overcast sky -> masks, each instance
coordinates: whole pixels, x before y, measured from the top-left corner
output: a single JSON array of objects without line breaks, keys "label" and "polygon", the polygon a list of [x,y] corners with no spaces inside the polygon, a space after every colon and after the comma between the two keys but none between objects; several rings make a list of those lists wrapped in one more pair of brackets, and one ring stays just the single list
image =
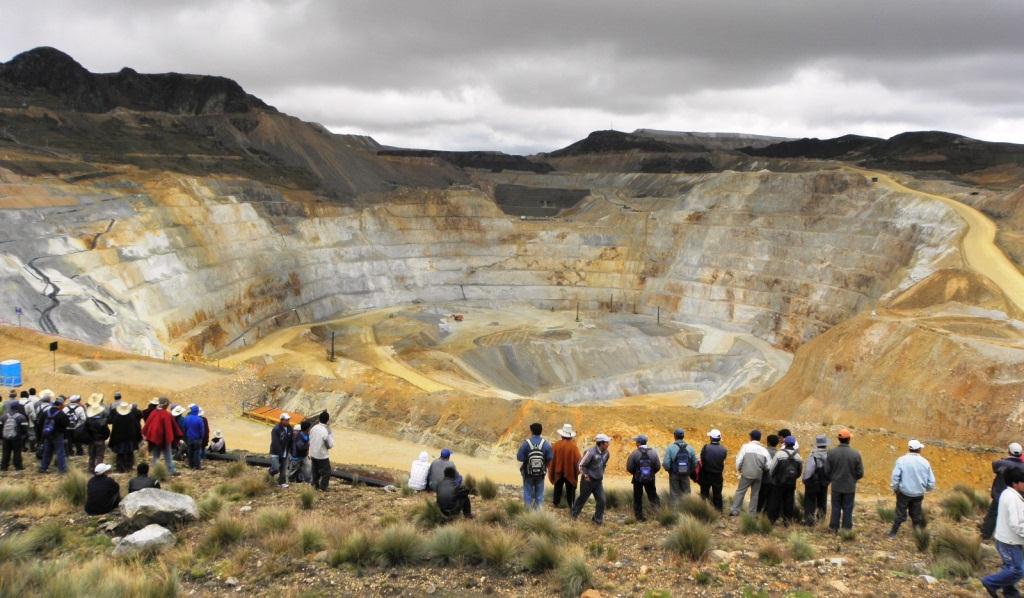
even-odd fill
[{"label": "overcast sky", "polygon": [[83,0],[23,2],[12,0],[0,3],[0,62],[34,46],[49,45],[67,52],[93,72],[110,72],[128,65],[143,73],[172,71],[225,75],[281,110],[340,132],[364,133],[391,145],[453,149],[499,149],[511,152],[545,151],[563,146],[597,129],[631,130],[642,127],[694,131],[731,131],[786,136],[830,137],[848,133],[887,136],[907,130],[942,129],[984,139],[1024,143],[1024,0],[989,1],[915,0],[715,0],[697,3],[667,0],[652,2],[581,0],[513,1],[357,1]]}]

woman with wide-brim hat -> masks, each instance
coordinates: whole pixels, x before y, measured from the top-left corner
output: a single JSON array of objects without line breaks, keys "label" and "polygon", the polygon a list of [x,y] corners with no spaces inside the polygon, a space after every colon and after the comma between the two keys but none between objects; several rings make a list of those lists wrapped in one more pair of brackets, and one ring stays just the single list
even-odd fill
[{"label": "woman with wide-brim hat", "polygon": [[114,409],[109,416],[110,430],[109,446],[116,456],[115,468],[118,473],[130,473],[134,470],[135,462],[135,452],[142,438],[140,423],[142,419],[142,415],[135,405],[127,401],[122,400]]},{"label": "woman with wide-brim hat", "polygon": [[86,415],[85,432],[88,436],[88,452],[89,456],[88,471],[94,471],[97,465],[104,463],[106,442],[110,435],[107,420],[108,419],[106,410],[102,405],[102,394],[99,400],[94,400],[95,394],[90,397],[89,403],[85,411]]}]

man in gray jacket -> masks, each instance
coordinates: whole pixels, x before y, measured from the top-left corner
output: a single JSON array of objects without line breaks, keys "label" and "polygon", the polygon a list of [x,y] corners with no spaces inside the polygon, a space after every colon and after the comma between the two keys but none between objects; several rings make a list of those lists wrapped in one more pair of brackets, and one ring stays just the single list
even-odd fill
[{"label": "man in gray jacket", "polygon": [[598,525],[602,525],[605,507],[605,496],[603,486],[603,477],[610,455],[608,449],[611,439],[603,434],[598,434],[595,438],[595,446],[585,451],[578,465],[581,476],[580,493],[572,507],[571,514],[573,520],[577,519],[583,507],[589,499],[590,495],[594,494],[596,505],[593,522]]},{"label": "man in gray jacket", "polygon": [[838,433],[839,445],[828,452],[827,457],[826,470],[829,481],[832,487],[831,494],[832,506],[829,526],[830,532],[837,533],[840,527],[840,518],[843,529],[852,529],[856,484],[864,475],[863,463],[859,452],[850,447],[851,435],[850,431],[844,428]]},{"label": "man in gray jacket", "polygon": [[761,432],[755,429],[749,433],[750,441],[742,446],[736,458],[736,467],[739,474],[739,480],[738,485],[731,509],[731,516],[738,516],[741,510],[746,492],[750,488],[750,496],[748,510],[751,515],[756,515],[762,476],[767,471],[770,458],[768,452],[760,443]]},{"label": "man in gray jacket", "polygon": [[802,478],[805,487],[804,496],[804,524],[809,527],[813,526],[824,518],[827,511],[827,495],[829,482],[826,473],[828,439],[824,434],[816,436],[815,448],[809,456],[804,467]]}]

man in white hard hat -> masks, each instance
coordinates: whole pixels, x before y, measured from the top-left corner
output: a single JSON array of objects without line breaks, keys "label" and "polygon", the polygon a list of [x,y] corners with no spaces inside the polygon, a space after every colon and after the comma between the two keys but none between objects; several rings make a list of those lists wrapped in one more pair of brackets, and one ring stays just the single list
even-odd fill
[{"label": "man in white hard hat", "polygon": [[925,528],[926,522],[922,507],[924,494],[933,490],[936,486],[936,479],[930,463],[920,454],[925,445],[915,439],[908,441],[908,453],[897,459],[892,473],[890,486],[896,496],[895,518],[888,537],[895,538],[901,525],[907,519],[908,509],[914,528]]},{"label": "man in white hard hat", "polygon": [[277,473],[279,487],[287,489],[287,470],[288,458],[291,452],[293,439],[292,428],[290,424],[290,415],[284,411],[280,417],[280,422],[271,430],[270,460],[271,458],[270,475]]}]

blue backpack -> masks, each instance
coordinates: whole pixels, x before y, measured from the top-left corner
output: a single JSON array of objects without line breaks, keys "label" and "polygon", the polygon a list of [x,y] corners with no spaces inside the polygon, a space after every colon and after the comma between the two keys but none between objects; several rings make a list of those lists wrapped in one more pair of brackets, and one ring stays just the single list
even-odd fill
[{"label": "blue backpack", "polygon": [[690,475],[690,457],[687,444],[684,441],[681,445],[678,443],[679,448],[673,464],[673,473],[681,475]]}]

